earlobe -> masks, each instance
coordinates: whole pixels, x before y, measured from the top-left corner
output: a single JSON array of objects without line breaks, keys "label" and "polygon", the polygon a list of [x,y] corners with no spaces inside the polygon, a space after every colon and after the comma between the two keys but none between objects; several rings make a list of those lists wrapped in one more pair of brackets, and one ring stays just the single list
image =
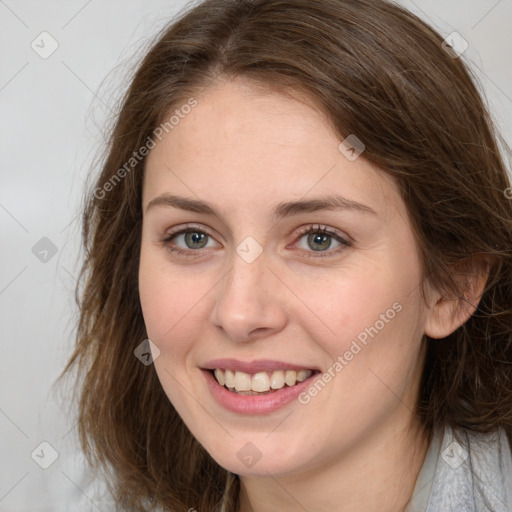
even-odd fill
[{"label": "earlobe", "polygon": [[429,309],[425,325],[425,333],[429,338],[440,339],[449,335],[462,325],[475,313],[484,291],[488,279],[492,261],[486,255],[478,255],[457,264],[453,269],[455,279],[459,287],[460,293],[458,297],[449,297],[442,293],[435,291],[433,304]]}]

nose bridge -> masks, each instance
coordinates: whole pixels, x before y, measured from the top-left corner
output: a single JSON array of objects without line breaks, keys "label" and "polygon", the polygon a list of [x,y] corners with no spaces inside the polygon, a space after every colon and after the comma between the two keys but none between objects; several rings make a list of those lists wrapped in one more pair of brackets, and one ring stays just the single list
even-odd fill
[{"label": "nose bridge", "polygon": [[231,270],[227,276],[226,292],[235,295],[242,301],[245,297],[254,297],[256,300],[258,295],[264,291],[264,284],[266,269],[266,258],[262,255],[253,261],[249,262],[245,261],[239,254],[235,254],[232,259]]},{"label": "nose bridge", "polygon": [[[256,257],[252,254],[250,250],[244,253],[244,245],[240,244],[236,249],[236,253],[232,254],[231,269],[226,276],[226,281],[222,292],[223,298],[233,313],[236,310],[235,307],[238,303],[240,310],[239,315],[245,308],[248,312],[260,308],[262,300],[266,295],[266,287],[265,283],[268,279],[267,258],[263,252]],[[250,258],[247,257],[251,254]]]},{"label": "nose bridge", "polygon": [[268,259],[262,248],[258,249],[253,240],[245,240],[238,245],[233,253],[230,263],[230,269],[225,276],[216,296],[215,306],[212,315],[212,321],[224,330],[227,335],[234,340],[243,341],[249,339],[252,332],[258,329],[274,330],[281,328],[284,321],[284,311],[279,304],[279,295],[276,291],[275,286],[279,286],[278,281],[273,274],[267,267]]}]

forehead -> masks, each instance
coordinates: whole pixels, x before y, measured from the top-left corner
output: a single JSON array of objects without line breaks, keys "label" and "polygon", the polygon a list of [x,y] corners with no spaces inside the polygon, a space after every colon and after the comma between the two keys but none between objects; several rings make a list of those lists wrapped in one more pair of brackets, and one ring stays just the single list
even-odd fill
[{"label": "forehead", "polygon": [[155,196],[165,192],[200,198],[218,205],[230,205],[231,210],[242,203],[247,207],[260,208],[301,197],[329,194],[341,194],[349,200],[372,203],[372,208],[383,212],[388,202],[399,201],[396,188],[390,177],[362,158],[350,162],[339,150],[340,142],[323,113],[311,103],[272,91],[254,87],[244,81],[231,81],[220,84],[195,97],[197,105],[174,126],[151,151],[146,160],[144,186],[144,205],[148,204]]}]

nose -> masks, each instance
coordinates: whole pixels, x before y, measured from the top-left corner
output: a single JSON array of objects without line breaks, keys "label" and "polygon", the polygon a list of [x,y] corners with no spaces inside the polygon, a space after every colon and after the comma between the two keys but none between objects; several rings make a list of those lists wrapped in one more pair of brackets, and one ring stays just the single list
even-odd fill
[{"label": "nose", "polygon": [[268,265],[265,250],[255,260],[250,263],[246,261],[237,253],[233,253],[231,269],[227,272],[219,285],[214,288],[217,294],[210,318],[213,324],[224,331],[225,335],[235,342],[245,342],[279,333],[284,328],[287,318],[286,310],[284,306],[283,285],[280,280]]}]

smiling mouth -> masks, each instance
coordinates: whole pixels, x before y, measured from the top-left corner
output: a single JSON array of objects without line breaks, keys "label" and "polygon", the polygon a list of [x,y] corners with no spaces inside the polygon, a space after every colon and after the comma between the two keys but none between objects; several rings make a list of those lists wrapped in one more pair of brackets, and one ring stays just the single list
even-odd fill
[{"label": "smiling mouth", "polygon": [[283,388],[292,387],[310,378],[318,373],[318,370],[278,370],[270,372],[259,372],[254,374],[218,368],[210,371],[218,383],[229,391],[241,395],[264,395],[274,393]]}]

